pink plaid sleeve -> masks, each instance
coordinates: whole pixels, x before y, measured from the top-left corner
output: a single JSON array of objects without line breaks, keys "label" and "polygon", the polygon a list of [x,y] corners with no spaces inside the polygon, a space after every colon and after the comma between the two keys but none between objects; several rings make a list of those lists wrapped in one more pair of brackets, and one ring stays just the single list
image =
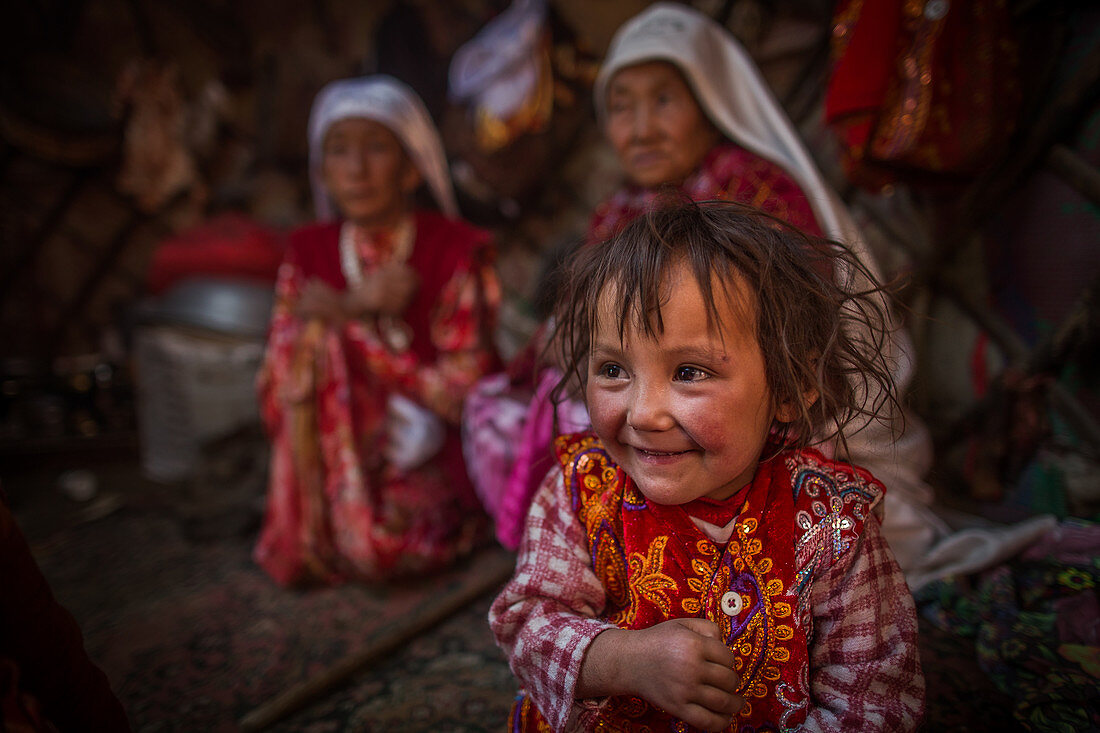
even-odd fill
[{"label": "pink plaid sleeve", "polygon": [[810,646],[810,682],[813,707],[804,728],[808,731],[915,731],[924,713],[925,683],[918,652],[918,632],[915,605],[903,575],[881,533],[878,519],[871,515],[866,522],[858,544],[814,584],[811,597],[814,630]]},{"label": "pink plaid sleeve", "polygon": [[508,657],[511,668],[534,703],[556,732],[581,726],[595,709],[596,701],[577,702],[574,694],[584,656],[593,639],[601,632],[615,626],[595,618],[605,606],[605,591],[591,567],[584,530],[572,511],[560,468],[555,468],[546,477],[529,511],[523,538],[519,547],[515,574],[490,607],[489,623],[498,644]]}]

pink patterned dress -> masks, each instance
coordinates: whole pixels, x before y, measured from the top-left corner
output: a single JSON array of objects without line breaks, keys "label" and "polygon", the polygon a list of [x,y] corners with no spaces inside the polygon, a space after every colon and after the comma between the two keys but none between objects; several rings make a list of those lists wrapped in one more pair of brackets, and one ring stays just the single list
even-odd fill
[{"label": "pink patterned dress", "polygon": [[[440,568],[474,548],[485,536],[486,521],[466,474],[457,425],[465,393],[478,378],[499,364],[491,339],[500,298],[488,233],[428,211],[415,213],[415,234],[407,262],[421,278],[415,298],[402,317],[408,342],[395,346],[381,325],[364,319],[336,325],[300,318],[294,310],[304,284],[315,277],[342,292],[347,286],[340,259],[340,222],[308,226],[292,234],[279,277],[265,360],[258,381],[262,416],[271,441],[272,457],[265,519],[253,557],[279,584],[332,583],[353,579],[373,581]],[[402,471],[384,458],[389,432],[386,402],[397,393],[434,412],[448,424],[441,451],[418,468]],[[354,241],[362,271],[369,272],[396,256],[392,233],[358,237]]]}]

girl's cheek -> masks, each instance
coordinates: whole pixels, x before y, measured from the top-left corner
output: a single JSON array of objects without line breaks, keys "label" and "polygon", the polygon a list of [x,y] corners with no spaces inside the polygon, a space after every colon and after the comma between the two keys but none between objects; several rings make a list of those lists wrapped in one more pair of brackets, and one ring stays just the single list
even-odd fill
[{"label": "girl's cheek", "polygon": [[696,444],[705,449],[712,449],[723,444],[728,438],[728,434],[732,429],[727,420],[720,419],[722,414],[717,406],[704,403],[695,404],[690,402],[681,406],[675,415],[677,422],[680,426]]},{"label": "girl's cheek", "polygon": [[604,391],[597,388],[590,387],[586,396],[587,407],[594,431],[603,440],[614,438],[617,432],[617,425],[620,421],[624,410],[620,400]]}]

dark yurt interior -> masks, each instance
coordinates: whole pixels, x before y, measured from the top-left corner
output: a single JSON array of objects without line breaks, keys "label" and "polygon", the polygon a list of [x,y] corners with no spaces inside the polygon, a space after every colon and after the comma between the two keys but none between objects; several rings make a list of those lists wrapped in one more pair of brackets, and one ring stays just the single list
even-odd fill
[{"label": "dark yurt interior", "polygon": [[[593,213],[624,181],[593,96],[615,30],[652,5],[645,0],[265,0],[29,0],[0,8],[0,506],[5,507],[4,554],[26,552],[52,599],[70,615],[86,655],[105,676],[134,731],[503,731],[519,685],[487,622],[490,605],[515,568],[516,549],[492,535],[447,567],[387,580],[288,585],[274,581],[254,559],[273,463],[257,388],[289,235],[315,219],[307,125],[317,92],[334,80],[385,73],[414,89],[437,128],[460,216],[492,239],[500,305],[491,336],[501,374],[518,368],[542,334],[565,263],[583,242]],[[902,400],[931,446],[924,463],[928,510],[955,541],[924,553],[921,576],[909,575],[927,695],[920,730],[1081,731],[1100,728],[1100,7],[1088,0],[698,0],[684,3],[737,38],[879,264],[912,355]],[[37,709],[24,661],[17,562],[1,560],[0,573],[0,729]],[[455,58],[496,21],[523,10],[535,19],[484,50],[514,111],[486,120],[485,96],[458,93]],[[58,681],[70,671],[63,657],[45,661]]]}]

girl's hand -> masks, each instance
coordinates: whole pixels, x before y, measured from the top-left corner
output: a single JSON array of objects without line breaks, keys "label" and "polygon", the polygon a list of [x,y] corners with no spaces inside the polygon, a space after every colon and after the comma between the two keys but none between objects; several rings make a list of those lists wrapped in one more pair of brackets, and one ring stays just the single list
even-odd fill
[{"label": "girl's hand", "polygon": [[341,295],[335,290],[322,281],[316,278],[310,278],[303,287],[295,310],[299,316],[307,319],[316,318],[328,323],[341,323],[345,318]]},{"label": "girl's hand", "polygon": [[391,262],[383,265],[373,272],[365,275],[362,284],[346,293],[344,304],[346,312],[353,317],[368,315],[401,315],[410,303],[419,285],[419,277],[415,271],[406,264]]},{"label": "girl's hand", "polygon": [[740,679],[733,669],[735,655],[722,643],[718,627],[707,619],[672,619],[645,630],[607,630],[593,640],[582,667],[577,697],[592,697],[616,694],[629,694],[639,696],[692,726],[705,730],[718,731],[729,726],[733,717],[744,705],[744,699],[735,692]]}]

